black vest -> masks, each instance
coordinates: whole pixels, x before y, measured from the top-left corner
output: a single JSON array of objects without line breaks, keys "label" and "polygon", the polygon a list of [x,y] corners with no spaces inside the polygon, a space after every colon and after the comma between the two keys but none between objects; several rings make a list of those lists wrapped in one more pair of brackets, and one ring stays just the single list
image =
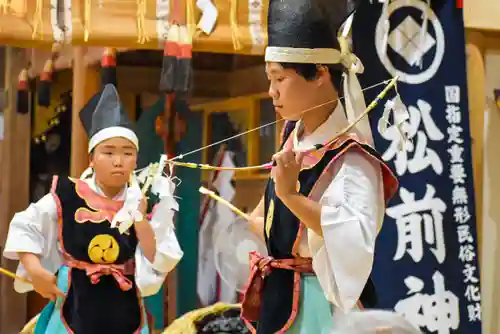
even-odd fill
[{"label": "black vest", "polygon": [[[272,334],[281,330],[285,325],[291,316],[293,303],[294,285],[294,271],[281,269],[273,269],[270,274],[266,276],[259,320],[257,334]],[[270,177],[265,192],[265,220],[264,233],[269,255],[277,259],[293,258],[292,250],[299,231],[300,221],[281,201],[276,195],[274,182]],[[300,191],[302,195],[308,196],[321,174],[327,166],[347,145],[352,144],[352,140],[348,140],[336,149],[327,151],[319,162],[311,168],[302,170],[299,175]],[[374,308],[377,301],[374,285],[370,277],[359,299],[365,308]],[[284,131],[282,148],[294,128],[295,122],[288,122]],[[378,158],[379,154],[367,145],[361,146]],[[267,227],[268,221],[272,219],[272,225]],[[269,237],[265,231],[269,230]],[[274,208],[269,212],[272,205]]]},{"label": "black vest", "polygon": [[[92,263],[115,264],[123,264],[134,257],[138,242],[134,228],[129,229],[129,234],[120,234],[117,228],[110,228],[110,220],[122,204],[98,195],[81,180],[71,180],[66,177],[58,180],[54,190],[59,202],[59,241],[64,251],[76,260]],[[99,334],[118,333],[129,334],[136,333],[144,324],[142,305],[140,297],[136,287],[134,275],[125,276],[134,283],[132,289],[125,291],[121,290],[116,280],[110,275],[102,275],[98,284],[92,284],[85,271],[78,269],[70,268],[68,280],[69,284],[69,290],[62,306],[62,317],[67,327],[77,334]]]}]

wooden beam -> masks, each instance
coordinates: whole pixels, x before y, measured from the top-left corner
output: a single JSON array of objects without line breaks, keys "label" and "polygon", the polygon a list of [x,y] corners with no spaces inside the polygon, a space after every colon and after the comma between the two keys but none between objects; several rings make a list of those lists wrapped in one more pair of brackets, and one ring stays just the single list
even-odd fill
[{"label": "wooden beam", "polygon": [[[161,71],[160,69],[145,67],[131,67],[117,66],[117,80],[120,90],[130,92],[153,93],[159,93],[158,89]],[[228,73],[208,70],[198,70],[193,72],[193,82],[192,95],[198,97],[229,97]]]},{"label": "wooden beam", "polygon": [[234,71],[229,74],[228,84],[229,86],[229,96],[234,97],[245,95],[249,95],[263,93],[268,92],[269,84],[265,74],[265,65],[259,65],[251,67]]},{"label": "wooden beam", "polygon": [[70,175],[74,177],[79,177],[84,170],[88,167],[88,138],[85,132],[79,117],[79,113],[92,96],[100,90],[100,76],[98,67],[88,66],[84,60],[84,52],[82,47],[74,47],[73,74],[73,87],[72,92],[73,96],[72,107],[72,119]]},{"label": "wooden beam", "polygon": [[498,18],[498,14],[500,11],[500,3],[496,0],[476,0],[474,1],[464,1],[463,16],[464,14],[464,24],[467,29],[480,29],[486,31],[500,31],[500,24]]},{"label": "wooden beam", "polygon": [[195,111],[222,112],[230,112],[235,110],[244,109],[248,109],[248,103],[249,99],[263,99],[269,96],[267,93],[261,93],[257,94],[253,94],[223,99],[212,99],[208,101],[194,101],[202,103],[198,104],[193,103],[190,107],[191,111]]},{"label": "wooden beam", "polygon": [[[265,73],[265,69],[264,64],[252,67],[226,72],[210,70],[195,70],[193,74],[193,85],[191,95],[197,99],[209,98],[224,98],[255,94],[267,92],[268,88],[268,82]],[[126,92],[149,93],[157,94],[161,70],[156,68],[143,67],[117,66],[117,79],[120,91]]]},{"label": "wooden beam", "polygon": [[[15,213],[25,209],[29,202],[30,155],[31,131],[31,114],[24,115],[16,113],[16,94],[19,71],[27,64],[23,52],[11,47],[5,47],[5,61],[0,60],[5,66],[5,88],[7,92],[7,106],[4,110],[4,122],[5,128],[4,139],[1,143],[2,147],[2,155],[1,166],[2,174],[0,186],[0,251],[2,251],[7,234],[9,223]],[[26,295],[17,294],[13,289],[13,280],[5,276],[0,276],[0,333],[18,333],[26,321]],[[0,265],[8,270],[15,271],[17,266],[17,261],[11,261],[1,257]]]}]

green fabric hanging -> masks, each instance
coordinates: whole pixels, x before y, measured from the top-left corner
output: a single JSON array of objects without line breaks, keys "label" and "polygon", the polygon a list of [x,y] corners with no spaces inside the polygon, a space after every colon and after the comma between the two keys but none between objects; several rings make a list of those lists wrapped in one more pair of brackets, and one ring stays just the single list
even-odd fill
[{"label": "green fabric hanging", "polygon": [[160,98],[156,103],[147,110],[144,110],[136,123],[136,133],[139,139],[140,148],[138,158],[138,168],[144,168],[150,163],[159,161],[161,155],[164,151],[164,144],[163,140],[156,132],[156,125],[155,125],[157,117],[162,115],[164,111],[164,98]]},{"label": "green fabric hanging", "polygon": [[[176,311],[177,317],[197,308],[197,283],[198,239],[200,212],[200,195],[198,191],[201,181],[201,171],[197,169],[177,168],[174,174],[182,181],[176,191],[176,195],[180,198],[179,202],[180,206],[176,223],[176,232],[178,240],[184,255],[177,267],[177,307]],[[140,151],[138,159],[138,168],[146,167],[149,163],[159,161],[160,156],[164,153],[164,143],[162,139],[156,132],[156,117],[163,115],[165,100],[162,96],[150,109],[144,111],[137,122],[136,129],[140,144]],[[201,113],[190,111],[188,105],[183,101],[175,100],[175,109],[187,125],[186,133],[176,146],[177,153],[184,153],[202,146],[202,135],[203,130]],[[146,307],[155,319],[155,328],[160,329],[164,327],[163,317],[164,311],[163,288],[158,294],[145,298]],[[201,162],[201,152],[187,156],[186,161]]]},{"label": "green fabric hanging", "polygon": [[[181,168],[176,168],[175,175],[182,181],[177,189],[176,195],[180,198],[180,206],[176,226],[177,236],[181,247],[184,252],[184,256],[177,267],[177,315],[178,317],[197,308],[197,282],[198,260],[198,240],[200,213],[200,194],[198,190],[201,184],[201,172],[199,169]],[[185,153],[202,147],[202,135],[203,131],[202,120],[202,113],[190,111],[188,105],[184,102],[176,100],[175,109],[180,115],[187,125],[185,134],[177,145],[176,150],[177,154]],[[186,157],[185,161],[201,163],[202,156],[201,151]]]},{"label": "green fabric hanging", "polygon": [[[136,133],[138,137],[140,146],[138,157],[138,168],[145,168],[148,164],[159,161],[161,155],[164,149],[164,144],[162,139],[156,132],[155,126],[156,118],[164,113],[164,99],[160,98],[155,104],[148,109],[143,111],[140,117],[136,123]],[[146,308],[152,315],[154,319],[154,329],[162,329],[165,327],[164,320],[164,289],[163,286],[157,294],[144,298]],[[148,203],[148,206],[152,206],[153,203]]]}]

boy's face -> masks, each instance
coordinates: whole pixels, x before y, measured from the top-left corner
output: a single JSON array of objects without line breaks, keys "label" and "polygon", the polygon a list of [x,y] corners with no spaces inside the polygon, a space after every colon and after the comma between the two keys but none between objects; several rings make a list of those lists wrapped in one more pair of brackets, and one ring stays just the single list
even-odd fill
[{"label": "boy's face", "polygon": [[115,137],[102,142],[96,146],[90,158],[90,162],[91,166],[94,170],[96,178],[99,182],[108,187],[122,187],[128,182],[131,174],[137,166],[137,150],[133,143],[127,139],[120,137]]},{"label": "boy's face", "polygon": [[266,65],[266,74],[270,83],[268,92],[273,101],[276,113],[286,120],[299,120],[302,116],[303,112],[309,108],[314,107],[319,83],[318,79],[312,80],[307,80],[296,72],[294,69],[284,68],[279,63],[269,62]]}]

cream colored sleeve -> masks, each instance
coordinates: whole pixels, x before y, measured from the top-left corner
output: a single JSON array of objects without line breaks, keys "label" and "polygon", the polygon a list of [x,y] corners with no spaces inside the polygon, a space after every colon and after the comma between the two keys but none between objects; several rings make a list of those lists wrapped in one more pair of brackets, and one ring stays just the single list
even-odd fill
[{"label": "cream colored sleeve", "polygon": [[[26,210],[16,213],[10,222],[8,234],[3,253],[3,256],[12,260],[19,260],[19,253],[32,253],[38,255],[42,266],[51,273],[55,273],[59,269],[62,264],[61,254],[58,250],[57,205],[52,194],[47,194],[37,202],[30,204]],[[15,290],[22,293],[32,290],[32,286],[15,279],[14,286]],[[20,262],[16,274],[21,277],[28,278],[29,277],[23,265]]]},{"label": "cream colored sleeve", "polygon": [[320,200],[322,206],[321,217],[321,222],[323,237],[318,236],[312,231],[308,230],[308,243],[313,259],[313,266],[327,299],[341,309],[346,312],[354,308],[362,292],[372,270],[375,242],[380,221],[380,214],[384,209],[382,178],[380,166],[377,162],[372,161],[360,152],[355,151],[347,153],[334,163],[331,169],[335,176]]},{"label": "cream colored sleeve", "polygon": [[136,283],[143,297],[155,294],[159,291],[168,273],[174,269],[183,256],[183,252],[181,249],[176,236],[174,226],[174,213],[178,209],[178,205],[173,197],[166,197],[157,205],[151,218],[150,223],[155,234],[156,244],[156,254],[153,264],[148,260],[143,253],[139,245],[136,251]]}]

